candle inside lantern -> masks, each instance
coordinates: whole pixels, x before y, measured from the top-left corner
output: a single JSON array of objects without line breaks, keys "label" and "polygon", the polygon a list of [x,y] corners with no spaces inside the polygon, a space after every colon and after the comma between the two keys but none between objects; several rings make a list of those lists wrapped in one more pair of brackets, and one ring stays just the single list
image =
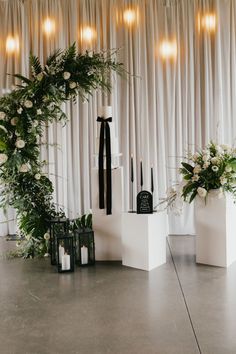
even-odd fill
[{"label": "candle inside lantern", "polygon": [[133,156],[131,153],[131,180],[132,184],[134,182],[134,178],[133,163]]},{"label": "candle inside lantern", "polygon": [[70,270],[70,254],[69,256],[66,252],[62,257],[62,270]]},{"label": "candle inside lantern", "polygon": [[81,264],[88,264],[88,249],[87,247],[83,245],[81,248]]},{"label": "candle inside lantern", "polygon": [[151,167],[151,190],[152,194],[154,191],[154,187],[153,174],[153,167]]},{"label": "candle inside lantern", "polygon": [[62,264],[62,256],[64,256],[65,252],[65,250],[63,246],[59,245],[59,263]]},{"label": "candle inside lantern", "polygon": [[140,181],[141,189],[142,191],[143,183],[143,171],[142,164],[142,160],[140,160]]}]

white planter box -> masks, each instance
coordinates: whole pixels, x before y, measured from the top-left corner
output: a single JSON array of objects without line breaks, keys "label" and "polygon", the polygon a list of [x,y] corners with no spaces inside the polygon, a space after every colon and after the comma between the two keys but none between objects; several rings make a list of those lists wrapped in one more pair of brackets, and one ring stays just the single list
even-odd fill
[{"label": "white planter box", "polygon": [[93,226],[95,238],[95,256],[96,260],[112,261],[117,260],[121,260],[122,256],[121,239],[121,222],[123,207],[123,167],[118,167],[120,168],[112,169],[112,215],[106,215],[106,209],[99,209],[99,199],[98,176],[98,169],[92,169],[92,200],[93,222]]},{"label": "white planter box", "polygon": [[166,247],[167,225],[167,217],[166,212],[158,212],[160,213],[146,214],[124,213],[122,216],[122,265],[128,266],[144,270],[149,271],[165,263],[166,263]]},{"label": "white planter box", "polygon": [[200,197],[196,197],[195,206],[195,216],[196,238],[196,262],[216,266],[227,267],[235,261],[236,261],[236,204],[234,204],[232,197],[227,193],[220,198],[217,190],[209,192],[205,204],[205,199],[201,199]]}]

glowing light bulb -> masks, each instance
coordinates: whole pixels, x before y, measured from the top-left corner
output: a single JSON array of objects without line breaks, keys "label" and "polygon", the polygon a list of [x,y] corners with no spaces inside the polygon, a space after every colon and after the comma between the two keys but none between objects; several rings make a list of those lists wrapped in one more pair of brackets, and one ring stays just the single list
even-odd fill
[{"label": "glowing light bulb", "polygon": [[206,30],[210,32],[214,32],[216,28],[216,18],[215,14],[208,13],[207,15],[206,13],[206,15],[202,17],[202,27],[206,29]]},{"label": "glowing light bulb", "polygon": [[19,50],[19,40],[18,36],[12,37],[14,36],[8,36],[6,40],[6,52],[9,54],[17,53]]},{"label": "glowing light bulb", "polygon": [[136,20],[137,15],[135,10],[129,9],[128,9],[124,11],[123,16],[124,22],[128,25],[132,25]]},{"label": "glowing light bulb", "polygon": [[53,19],[47,18],[43,23],[43,31],[44,31],[46,35],[50,36],[51,34],[55,33],[55,21]]},{"label": "glowing light bulb", "polygon": [[175,59],[177,56],[177,44],[175,40],[171,41],[167,40],[163,40],[160,45],[159,50],[160,54],[163,59]]},{"label": "glowing light bulb", "polygon": [[87,27],[82,28],[81,33],[81,39],[86,42],[91,42],[96,36],[96,31],[91,27],[87,26]]}]

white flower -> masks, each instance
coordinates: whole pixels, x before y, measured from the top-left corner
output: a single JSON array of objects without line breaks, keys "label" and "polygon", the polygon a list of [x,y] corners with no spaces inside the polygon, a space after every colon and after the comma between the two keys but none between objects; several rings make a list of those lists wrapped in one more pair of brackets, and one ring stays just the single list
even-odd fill
[{"label": "white flower", "polygon": [[70,82],[69,87],[72,89],[76,88],[77,86],[76,82],[72,82],[74,81]]},{"label": "white flower", "polygon": [[42,80],[44,76],[42,72],[39,73],[39,75],[38,73],[36,77],[38,81],[41,81]]},{"label": "white flower", "polygon": [[38,172],[37,175],[36,173],[34,177],[36,180],[40,180],[41,176]]},{"label": "white flower", "polygon": [[2,112],[1,110],[0,115],[0,120],[4,120],[6,116],[5,112]]},{"label": "white flower", "polygon": [[27,108],[32,108],[33,106],[33,102],[29,100],[27,100],[24,102],[24,106]]},{"label": "white flower", "polygon": [[205,154],[202,156],[202,160],[205,162],[207,162],[210,156],[207,154]]},{"label": "white flower", "polygon": [[17,113],[20,114],[22,114],[23,108],[21,107],[17,109]]},{"label": "white flower", "polygon": [[201,166],[200,165],[196,165],[193,170],[194,175],[195,174],[199,174],[197,173],[201,172]]},{"label": "white flower", "polygon": [[36,120],[33,121],[33,126],[36,127],[38,126],[38,121]]},{"label": "white flower", "polygon": [[222,144],[221,147],[224,151],[230,151],[231,150],[230,146],[226,144]]},{"label": "white flower", "polygon": [[44,238],[47,242],[50,238],[50,234],[49,233],[46,233],[44,234]]},{"label": "white flower", "polygon": [[10,122],[12,126],[16,126],[18,121],[18,117],[13,117]]},{"label": "white flower", "polygon": [[231,172],[232,171],[232,167],[230,166],[226,166],[225,168],[225,172]]},{"label": "white flower", "polygon": [[18,140],[17,140],[15,144],[17,148],[21,149],[24,148],[25,144],[25,141],[21,139],[20,139]]},{"label": "white flower", "polygon": [[55,105],[52,101],[48,106],[48,109],[51,111],[54,109]]},{"label": "white flower", "polygon": [[29,171],[30,169],[30,168],[29,164],[22,164],[19,169],[19,172],[25,173]]},{"label": "white flower", "polygon": [[219,161],[217,157],[213,157],[212,159],[211,157],[211,163],[214,165],[216,165],[218,162]]},{"label": "white flower", "polygon": [[206,169],[209,167],[210,163],[208,162],[206,162],[203,164],[203,168]]},{"label": "white flower", "polygon": [[216,172],[219,170],[218,166],[214,165],[213,167],[212,165],[212,169],[215,173]]},{"label": "white flower", "polygon": [[223,150],[221,146],[220,145],[216,145],[216,147],[215,147],[217,152],[220,154],[224,151]]},{"label": "white flower", "polygon": [[222,177],[221,175],[220,180],[221,185],[223,185],[227,184],[227,180],[223,175]]},{"label": "white flower", "polygon": [[42,110],[41,109],[37,109],[36,113],[37,111],[37,115],[41,115],[42,114]]},{"label": "white flower", "polygon": [[0,124],[0,129],[1,129],[6,133],[8,133],[7,129],[3,126],[1,125]]},{"label": "white flower", "polygon": [[0,153],[0,165],[4,164],[8,159],[8,156],[6,154],[2,153]]},{"label": "white flower", "polygon": [[207,194],[207,190],[205,188],[199,187],[198,186],[197,191],[198,195],[202,198],[204,198]]},{"label": "white flower", "polygon": [[192,157],[192,159],[195,163],[196,162],[199,156],[199,153],[195,153]]},{"label": "white flower", "polygon": [[196,174],[191,178],[193,182],[194,181],[198,181],[200,177],[198,177],[200,176]]},{"label": "white flower", "polygon": [[63,77],[66,81],[67,80],[71,77],[71,73],[69,72],[65,72],[63,73]]}]

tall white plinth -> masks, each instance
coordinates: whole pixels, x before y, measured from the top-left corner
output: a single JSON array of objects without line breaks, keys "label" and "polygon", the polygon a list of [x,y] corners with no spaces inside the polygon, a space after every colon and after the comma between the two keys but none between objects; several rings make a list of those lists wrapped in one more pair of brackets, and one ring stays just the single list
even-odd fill
[{"label": "tall white plinth", "polygon": [[236,261],[236,204],[234,204],[232,196],[227,193],[220,198],[217,190],[208,192],[206,201],[196,196],[195,209],[196,246],[196,262],[199,263],[223,267],[227,267],[231,264]]},{"label": "tall white plinth", "polygon": [[[123,208],[123,166],[118,168],[112,169],[112,215],[106,215],[106,209],[99,209],[99,198],[98,175],[98,169],[92,169],[92,200],[93,222],[93,226],[95,238],[95,254],[96,260],[106,260],[110,261],[115,260],[122,260],[121,233],[121,219]],[[106,169],[103,173],[106,174]]]},{"label": "tall white plinth", "polygon": [[128,266],[144,270],[149,271],[165,263],[166,263],[166,238],[168,230],[167,225],[167,216],[165,211],[156,213],[148,214],[123,213],[122,218],[122,265]]}]

